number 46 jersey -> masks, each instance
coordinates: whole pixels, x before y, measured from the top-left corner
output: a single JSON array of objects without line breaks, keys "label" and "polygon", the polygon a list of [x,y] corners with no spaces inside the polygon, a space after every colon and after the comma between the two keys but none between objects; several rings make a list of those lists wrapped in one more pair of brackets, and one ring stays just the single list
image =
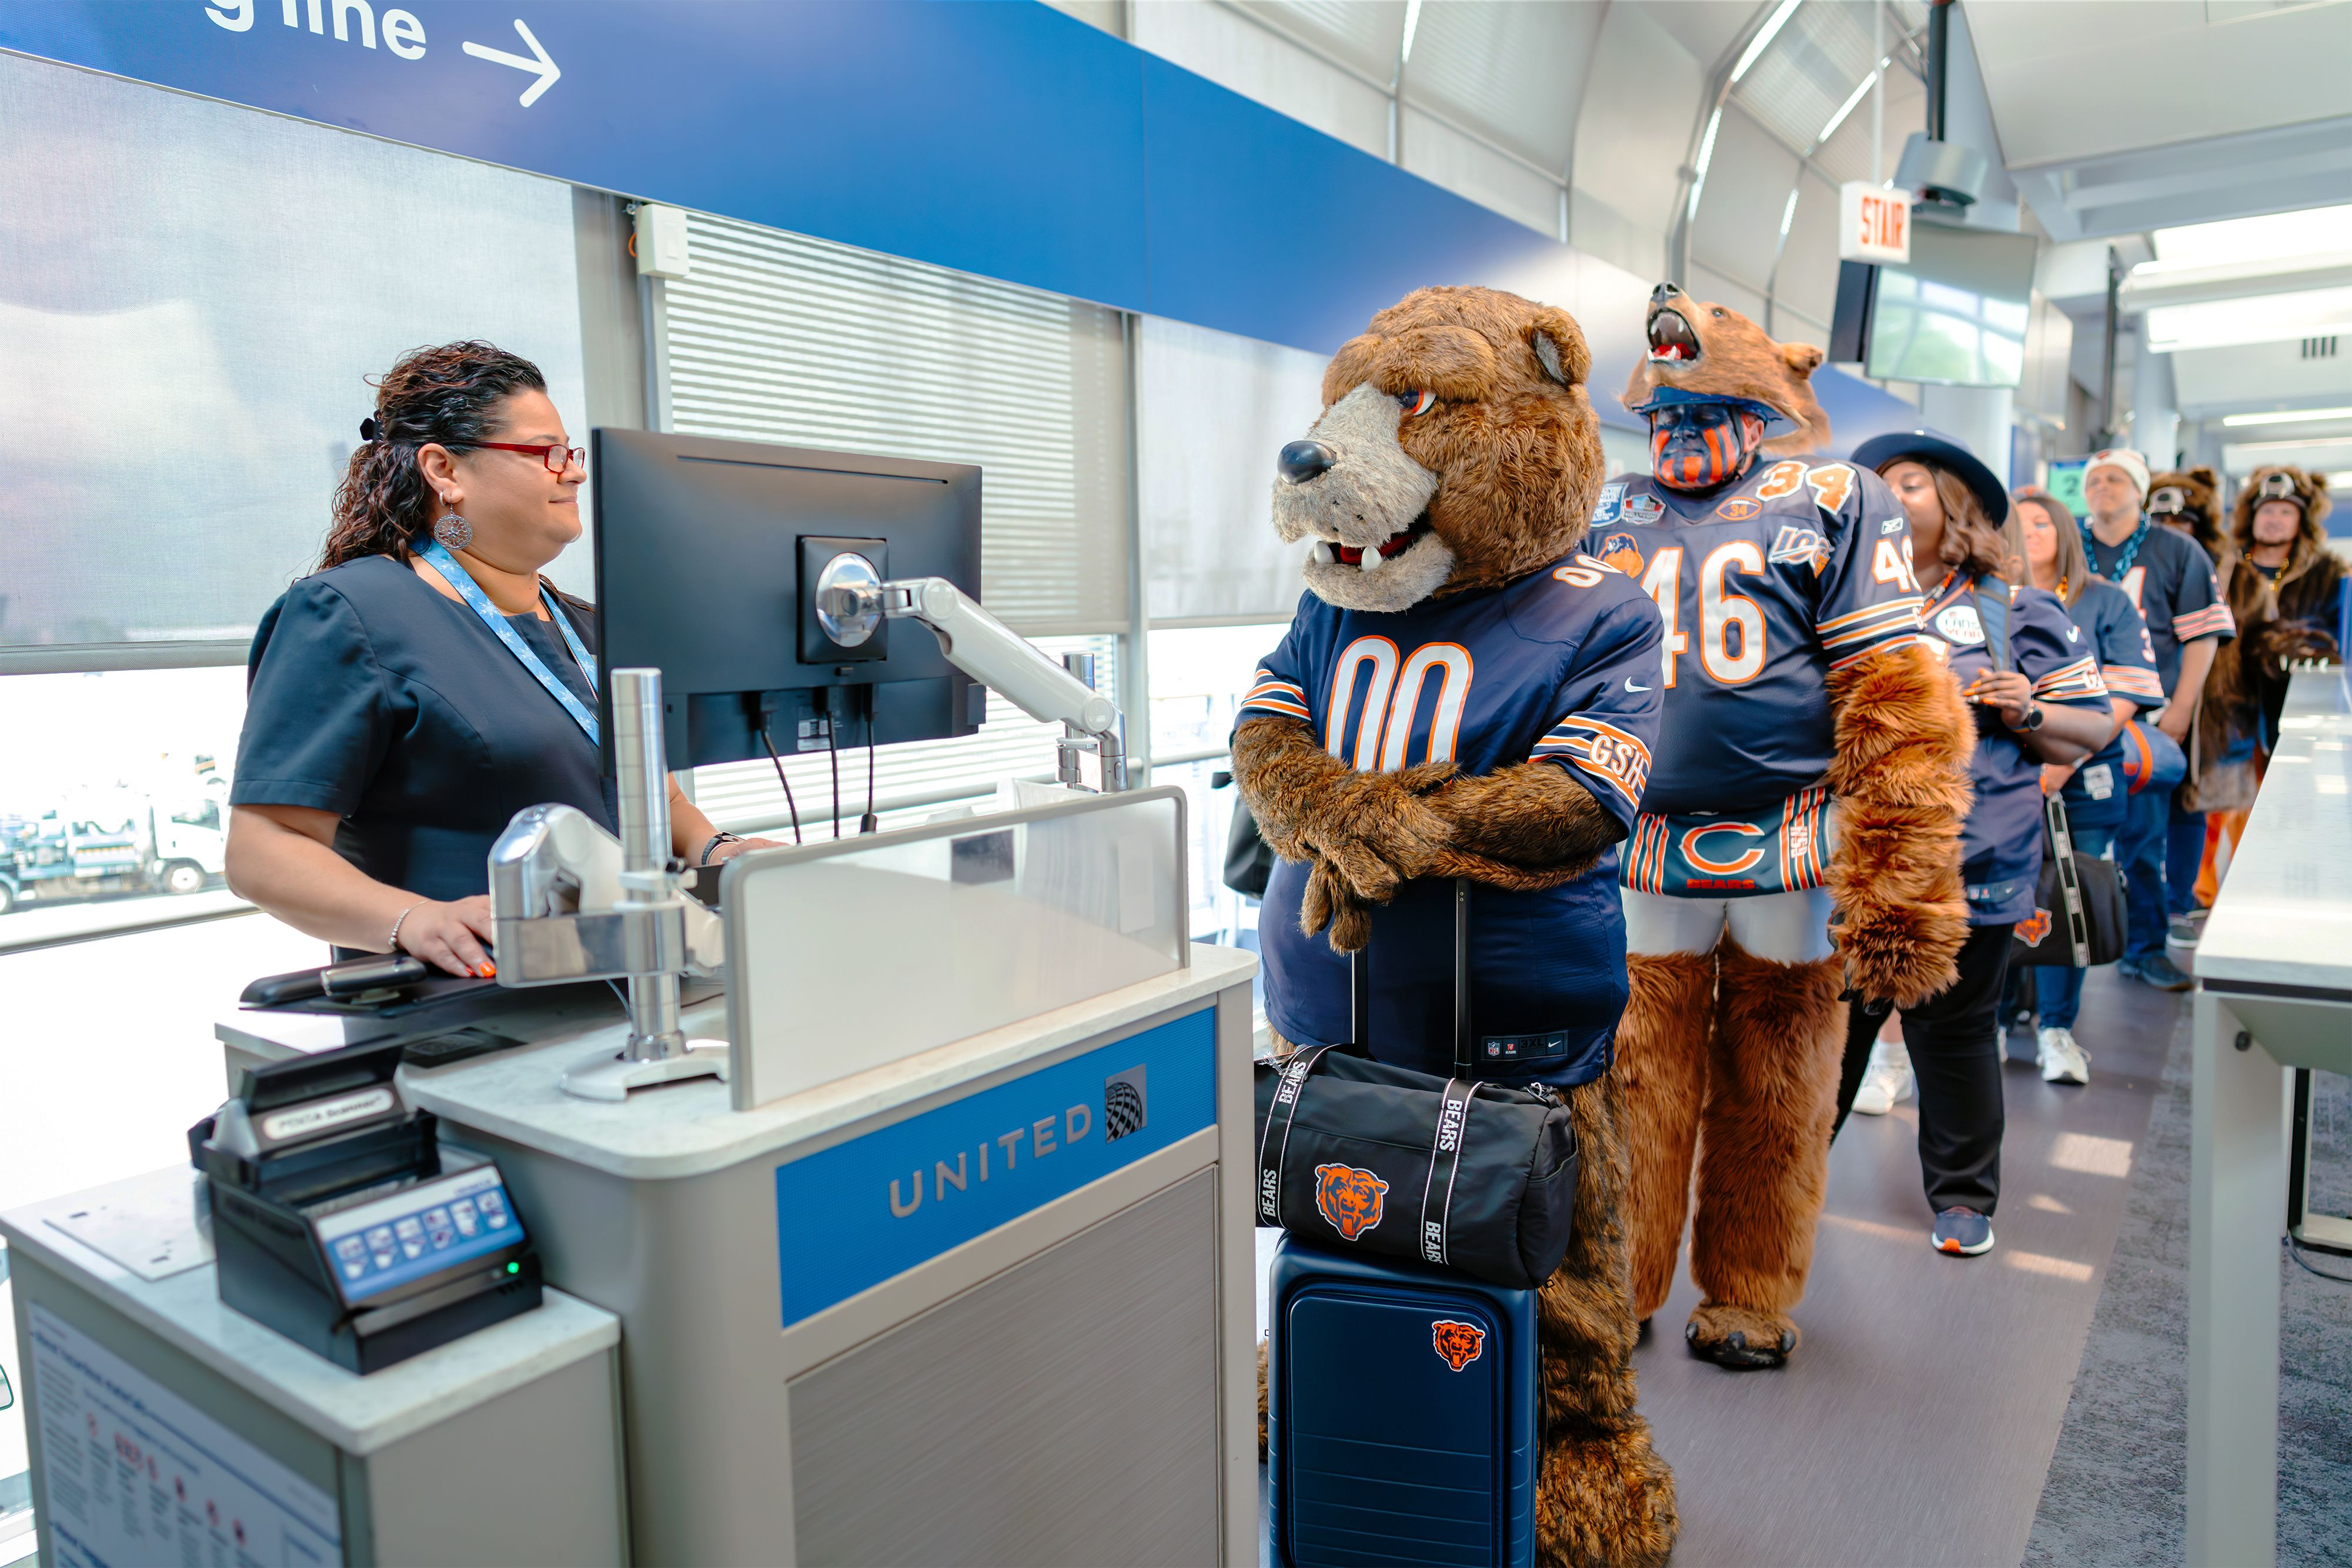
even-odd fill
[{"label": "number 46 jersey", "polygon": [[1922,595],[1914,571],[1907,519],[1897,498],[1876,475],[1839,461],[1764,461],[1740,481],[1704,497],[1685,496],[1642,476],[1610,481],[1597,505],[1586,549],[1641,583],[1664,618],[1664,711],[1643,810],[1665,815],[1763,812],[1822,779],[1833,756],[1833,727],[1827,685],[1830,672],[1883,650],[1920,643]]}]

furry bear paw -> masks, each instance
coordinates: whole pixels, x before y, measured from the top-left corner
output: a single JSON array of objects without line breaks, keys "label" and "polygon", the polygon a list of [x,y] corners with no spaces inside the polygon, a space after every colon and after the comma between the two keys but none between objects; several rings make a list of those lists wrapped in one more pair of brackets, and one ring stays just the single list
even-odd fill
[{"label": "furry bear paw", "polygon": [[1322,863],[1359,901],[1387,903],[1402,882],[1427,874],[1453,839],[1453,828],[1424,797],[1455,775],[1454,763],[1441,762],[1378,773],[1348,773],[1338,780],[1328,802],[1305,827],[1304,835]]},{"label": "furry bear paw", "polygon": [[1646,1423],[1636,1419],[1575,1435],[1549,1437],[1544,1446],[1538,1488],[1537,1562],[1545,1568],[1654,1568],[1667,1562],[1679,1529],[1672,1471],[1654,1449]]},{"label": "furry bear paw", "polygon": [[1692,1354],[1730,1371],[1780,1368],[1798,1345],[1800,1335],[1794,1322],[1785,1315],[1720,1302],[1702,1302],[1693,1312],[1685,1327],[1685,1341]]}]

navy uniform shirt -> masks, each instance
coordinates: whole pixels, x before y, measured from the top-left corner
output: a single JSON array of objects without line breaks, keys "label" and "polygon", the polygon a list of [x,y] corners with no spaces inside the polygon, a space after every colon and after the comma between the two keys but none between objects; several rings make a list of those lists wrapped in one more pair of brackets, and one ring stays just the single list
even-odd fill
[{"label": "navy uniform shirt", "polygon": [[1826,682],[1831,671],[1883,650],[1916,643],[1922,597],[1911,561],[1908,521],[1899,503],[1878,476],[1843,462],[1759,463],[1743,479],[1703,497],[1683,495],[1641,476],[1610,482],[1595,512],[1587,549],[1639,580],[1664,616],[1664,715],[1645,810],[1656,814],[1763,812],[1824,777],[1835,738]]},{"label": "navy uniform shirt", "polygon": [[[2103,578],[2092,576],[2067,612],[2100,661],[2100,670],[2110,696],[2129,699],[2145,714],[2161,706],[2164,700],[2151,638],[2139,614],[2121,590]],[[2070,774],[2063,789],[2070,822],[2076,827],[2119,827],[2126,814],[2127,786],[2123,768],[2124,739],[2121,734]]]},{"label": "navy uniform shirt", "polygon": [[[1622,823],[1632,824],[1648,776],[1659,715],[1660,617],[1633,580],[1580,553],[1500,588],[1433,599],[1397,612],[1343,611],[1306,594],[1286,637],[1265,660],[1238,716],[1271,714],[1307,721],[1329,751],[1363,771],[1450,759],[1472,776],[1538,758],[1558,763]],[[1482,1073],[1571,1083],[1599,1075],[1626,995],[1623,931],[1613,851],[1582,876],[1557,889],[1524,894],[1479,885],[1472,895],[1471,976]],[[1448,1076],[1453,1060],[1454,889],[1450,880],[1408,882],[1391,904],[1375,909],[1368,958],[1373,992],[1370,1050],[1380,1061]],[[1307,867],[1282,860],[1269,880],[1260,927],[1269,1021],[1293,1043],[1342,1043],[1352,1038],[1349,960],[1297,928]]]},{"label": "navy uniform shirt", "polygon": [[[1991,706],[1972,703],[1978,738],[1969,765],[1976,796],[1962,832],[1964,882],[1971,925],[1999,925],[2024,919],[2033,911],[2043,839],[2040,765]],[[2110,712],[2098,653],[2053,593],[1986,580],[1979,589],[1954,574],[1930,601],[1925,617],[1926,632],[1964,688],[1994,666],[1979,612],[1979,595],[2008,591],[2012,595],[2007,616],[2008,667],[2027,677],[2039,702]]]},{"label": "navy uniform shirt", "polygon": [[[2084,537],[2094,571],[2116,585],[2145,622],[2163,693],[2168,698],[2174,692],[2181,664],[2180,646],[2203,636],[2225,640],[2235,637],[2234,621],[2221,595],[2212,561],[2191,538],[2167,528],[2142,522],[2142,536],[2136,552],[2129,542],[2112,547],[2097,540],[2085,527]],[[2121,564],[2130,551],[2129,566]]]}]

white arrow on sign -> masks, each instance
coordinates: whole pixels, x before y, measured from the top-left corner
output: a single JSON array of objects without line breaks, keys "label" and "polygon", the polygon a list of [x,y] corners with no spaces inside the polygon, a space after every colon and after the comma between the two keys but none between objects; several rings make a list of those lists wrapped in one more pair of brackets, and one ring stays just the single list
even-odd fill
[{"label": "white arrow on sign", "polygon": [[561,71],[545,49],[520,18],[514,20],[515,29],[532,52],[531,57],[495,49],[468,41],[461,45],[466,54],[495,63],[534,73],[539,78],[522,93],[519,100],[520,107],[529,108],[560,78]]}]

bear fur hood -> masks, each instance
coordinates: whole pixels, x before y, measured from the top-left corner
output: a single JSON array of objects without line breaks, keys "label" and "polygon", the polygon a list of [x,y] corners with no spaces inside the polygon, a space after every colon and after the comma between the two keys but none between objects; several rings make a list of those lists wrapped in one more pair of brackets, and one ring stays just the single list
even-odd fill
[{"label": "bear fur hood", "polygon": [[2146,508],[2153,518],[2168,513],[2179,516],[2189,525],[2189,533],[2218,566],[2225,551],[2220,476],[2210,465],[2152,474]]},{"label": "bear fur hood", "polygon": [[1621,400],[1629,410],[1642,407],[1661,388],[1748,400],[1776,410],[1797,427],[1765,441],[1762,451],[1770,455],[1794,456],[1830,450],[1831,424],[1811,385],[1811,376],[1825,358],[1822,349],[1808,343],[1774,341],[1749,319],[1722,305],[1693,299],[1673,283],[1661,283],[1653,292],[1646,321],[1649,352],[1635,367]]},{"label": "bear fur hood", "polygon": [[2333,507],[2326,476],[2282,465],[2256,469],[2241,486],[2234,507],[2232,534],[2240,550],[2251,554],[2254,545],[2252,517],[2261,500],[2260,488],[2263,480],[2273,475],[2285,475],[2294,486],[2294,498],[2301,504],[2302,520],[2286,565],[2278,576],[2277,585],[2282,588],[2305,573],[2327,549],[2325,523]]},{"label": "bear fur hood", "polygon": [[1434,596],[1500,586],[1568,556],[1583,538],[1606,466],[1585,383],[1591,359],[1582,331],[1566,311],[1486,287],[1424,287],[1380,313],[1330,361],[1323,382],[1324,411],[1306,437],[1283,448],[1272,506],[1276,532],[1286,544],[1311,539],[1303,572],[1307,588],[1335,607],[1396,612]]}]

